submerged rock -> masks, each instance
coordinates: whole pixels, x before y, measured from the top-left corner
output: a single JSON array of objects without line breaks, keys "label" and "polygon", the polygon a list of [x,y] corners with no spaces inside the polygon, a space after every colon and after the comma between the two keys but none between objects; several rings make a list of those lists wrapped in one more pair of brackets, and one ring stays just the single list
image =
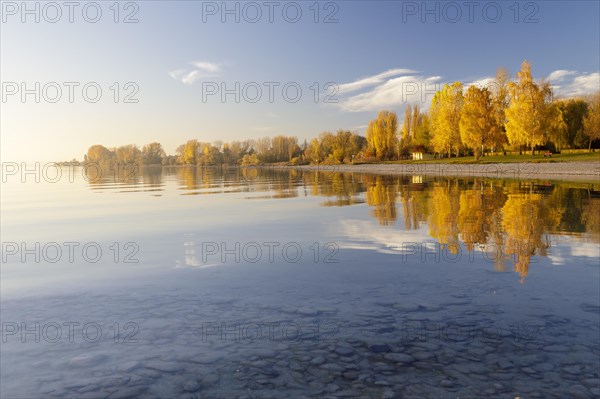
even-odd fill
[{"label": "submerged rock", "polygon": [[371,352],[378,353],[384,353],[391,352],[391,348],[386,344],[371,344],[373,345],[369,345],[369,349]]},{"label": "submerged rock", "polygon": [[326,360],[325,358],[321,356],[318,356],[314,358],[310,361],[311,366],[312,365],[317,365],[317,366],[322,364],[326,362]]},{"label": "submerged rock", "polygon": [[334,352],[340,355],[341,356],[350,356],[354,353],[354,349],[351,347],[337,347]]},{"label": "submerged rock", "polygon": [[391,361],[398,363],[407,364],[409,364],[415,361],[415,358],[407,354],[399,353],[389,353],[385,355],[384,354],[384,358]]},{"label": "submerged rock", "polygon": [[440,385],[445,388],[449,388],[454,387],[455,383],[450,380],[445,379],[440,382]]},{"label": "submerged rock", "polygon": [[186,382],[183,387],[183,390],[187,392],[195,392],[199,390],[201,386],[197,381],[191,380],[187,382]]}]

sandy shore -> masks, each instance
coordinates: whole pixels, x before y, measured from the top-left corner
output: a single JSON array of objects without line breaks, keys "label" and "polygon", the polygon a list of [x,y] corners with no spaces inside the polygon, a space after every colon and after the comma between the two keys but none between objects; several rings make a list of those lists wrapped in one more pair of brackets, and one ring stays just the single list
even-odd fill
[{"label": "sandy shore", "polygon": [[289,167],[281,167],[282,169],[289,168],[297,168],[307,170],[316,170],[336,172],[349,172],[375,174],[400,175],[415,175],[469,177],[507,178],[524,179],[546,179],[580,181],[600,182],[600,162],[594,161],[581,162],[531,163],[509,163],[475,164],[422,163],[341,165],[309,165]]}]

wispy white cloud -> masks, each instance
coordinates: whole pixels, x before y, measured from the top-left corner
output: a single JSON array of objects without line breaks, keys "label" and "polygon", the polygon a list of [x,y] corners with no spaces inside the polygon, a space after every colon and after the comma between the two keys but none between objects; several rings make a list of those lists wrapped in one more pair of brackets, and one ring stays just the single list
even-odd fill
[{"label": "wispy white cloud", "polygon": [[[404,105],[409,103],[418,104],[425,108],[436,91],[441,89],[441,77],[417,75],[412,70],[402,69],[393,69],[368,78],[362,78],[356,81],[340,85],[338,106],[342,111],[351,112],[376,111],[381,109]],[[355,94],[348,94],[362,89],[368,90]]]},{"label": "wispy white cloud", "polygon": [[181,76],[185,73],[185,70],[181,69],[177,69],[179,70],[175,70],[168,72],[170,76],[174,79],[179,80]]},{"label": "wispy white cloud", "polygon": [[576,74],[578,75],[571,74],[559,80],[560,84],[552,84],[556,94],[563,97],[568,97],[588,95],[600,90],[600,72],[594,72],[592,73]]},{"label": "wispy white cloud", "polygon": [[182,82],[186,84],[192,84],[201,77],[199,71],[195,70],[190,72],[183,75],[181,79]]},{"label": "wispy white cloud", "polygon": [[547,80],[552,83],[553,82],[558,82],[563,80],[569,76],[576,75],[577,73],[576,71],[562,70],[557,70],[555,71],[554,71],[548,75]]},{"label": "wispy white cloud", "polygon": [[179,69],[171,71],[168,74],[174,79],[180,81],[185,84],[191,85],[203,78],[221,76],[222,67],[221,64],[202,61],[194,61],[189,63],[195,68]]},{"label": "wispy white cloud", "polygon": [[219,73],[221,72],[221,68],[220,64],[201,61],[195,61],[190,63],[191,64],[200,70],[209,73]]},{"label": "wispy white cloud", "polygon": [[342,84],[338,86],[339,92],[340,94],[347,93],[358,90],[368,87],[380,84],[388,78],[399,75],[403,75],[416,73],[415,71],[408,69],[392,69],[376,75],[367,77],[361,78],[353,82]]}]

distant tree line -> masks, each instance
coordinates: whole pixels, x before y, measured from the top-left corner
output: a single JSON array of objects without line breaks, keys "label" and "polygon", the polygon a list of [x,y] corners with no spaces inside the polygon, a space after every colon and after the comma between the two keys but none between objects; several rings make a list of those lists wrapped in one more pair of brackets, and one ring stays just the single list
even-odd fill
[{"label": "distant tree line", "polygon": [[600,91],[586,98],[554,99],[552,88],[547,81],[535,82],[532,78],[530,65],[526,60],[512,82],[507,71],[501,67],[489,87],[470,86],[466,88],[459,82],[447,84],[433,96],[429,112],[422,112],[418,106],[407,105],[404,110],[404,120],[400,128],[396,112],[382,111],[368,125],[365,138],[352,131],[340,129],[335,133],[325,132],[310,141],[299,144],[296,137],[280,135],[252,140],[226,142],[218,141],[210,143],[192,139],[176,148],[176,155],[167,155],[159,142],[144,145],[141,150],[135,145],[127,145],[111,149],[98,145],[91,146],[84,158],[84,162],[111,163],[133,163],[149,165],[212,165],[233,164],[250,165],[264,163],[290,163],[294,164],[319,163],[335,164],[410,158],[412,153],[428,153],[440,157],[472,155],[477,159],[487,153],[504,153],[508,151],[524,151],[547,150],[559,152],[566,149],[592,148],[594,142],[600,140]]}]

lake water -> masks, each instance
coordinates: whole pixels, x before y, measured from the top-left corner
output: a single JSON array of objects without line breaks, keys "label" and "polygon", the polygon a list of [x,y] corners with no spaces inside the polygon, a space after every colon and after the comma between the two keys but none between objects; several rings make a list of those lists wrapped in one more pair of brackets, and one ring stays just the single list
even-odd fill
[{"label": "lake water", "polygon": [[53,183],[30,176],[10,176],[2,186],[2,248],[1,295],[2,343],[0,396],[8,398],[201,397],[246,398],[289,397],[424,398],[488,397],[501,398],[588,398],[600,395],[600,184],[410,176],[397,177],[337,173],[333,170],[305,172],[299,170],[186,168],[154,168],[95,177],[78,167]]}]

